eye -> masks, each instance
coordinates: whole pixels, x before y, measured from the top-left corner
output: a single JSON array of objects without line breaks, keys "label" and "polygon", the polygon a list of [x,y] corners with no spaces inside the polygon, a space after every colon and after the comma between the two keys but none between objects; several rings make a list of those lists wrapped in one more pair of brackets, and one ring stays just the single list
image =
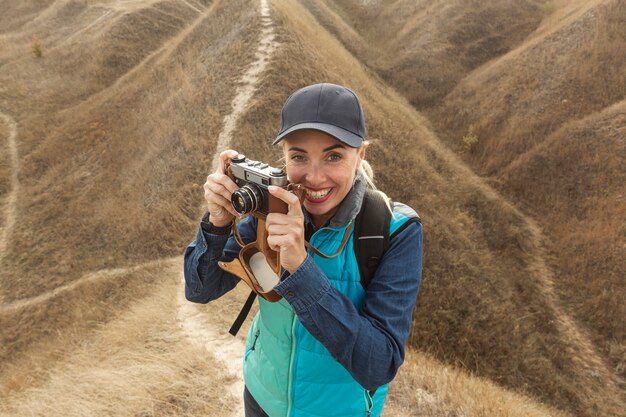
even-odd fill
[{"label": "eye", "polygon": [[329,161],[334,162],[338,161],[342,159],[342,155],[338,153],[333,153],[329,155],[328,158]]},{"label": "eye", "polygon": [[295,162],[301,162],[305,161],[305,157],[303,155],[299,154],[294,154],[290,156],[290,160],[294,161]]}]

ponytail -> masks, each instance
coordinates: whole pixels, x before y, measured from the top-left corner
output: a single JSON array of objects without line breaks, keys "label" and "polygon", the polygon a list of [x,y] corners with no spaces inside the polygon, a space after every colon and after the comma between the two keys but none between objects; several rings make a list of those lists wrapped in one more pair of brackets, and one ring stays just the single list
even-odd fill
[{"label": "ponytail", "polygon": [[391,206],[390,200],[388,196],[377,188],[374,182],[374,174],[373,170],[371,166],[367,160],[363,159],[360,164],[357,170],[357,176],[361,176],[365,182],[367,187],[368,188],[381,194],[384,198],[387,207],[389,211],[393,214],[393,210]]}]

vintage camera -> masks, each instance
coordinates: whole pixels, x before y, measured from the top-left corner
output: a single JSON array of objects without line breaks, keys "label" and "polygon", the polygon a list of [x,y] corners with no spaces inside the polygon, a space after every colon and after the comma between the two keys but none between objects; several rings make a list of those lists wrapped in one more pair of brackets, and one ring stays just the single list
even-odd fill
[{"label": "vintage camera", "polygon": [[235,158],[231,158],[229,169],[231,176],[235,182],[240,188],[232,194],[231,202],[235,211],[241,215],[249,213],[256,215],[260,215],[264,217],[271,212],[286,212],[286,204],[281,200],[271,195],[266,187],[273,185],[286,188],[289,184],[286,174],[283,169],[272,167],[265,163],[248,159],[243,155],[239,155]]}]

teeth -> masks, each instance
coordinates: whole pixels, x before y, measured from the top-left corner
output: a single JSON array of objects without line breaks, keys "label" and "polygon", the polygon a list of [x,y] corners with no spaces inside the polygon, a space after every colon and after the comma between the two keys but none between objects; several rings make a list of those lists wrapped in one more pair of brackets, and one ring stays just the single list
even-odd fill
[{"label": "teeth", "polygon": [[324,197],[330,192],[331,188],[328,188],[328,189],[317,191],[307,190],[307,196],[308,196],[313,199],[319,199]]}]

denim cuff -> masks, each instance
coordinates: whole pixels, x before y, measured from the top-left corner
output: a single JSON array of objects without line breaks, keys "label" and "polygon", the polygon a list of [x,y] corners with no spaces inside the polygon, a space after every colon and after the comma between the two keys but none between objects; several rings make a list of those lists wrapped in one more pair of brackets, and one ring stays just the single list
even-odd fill
[{"label": "denim cuff", "polygon": [[329,280],[310,255],[306,255],[308,256],[300,267],[274,287],[275,291],[289,302],[297,314],[305,311],[312,305],[318,302],[320,298],[330,290],[331,284]]},{"label": "denim cuff", "polygon": [[214,261],[219,259],[222,255],[224,248],[229,237],[228,235],[220,235],[209,233],[203,230],[202,226],[200,226],[197,233],[196,242],[200,244],[202,248],[200,255],[206,255],[210,261]]}]

